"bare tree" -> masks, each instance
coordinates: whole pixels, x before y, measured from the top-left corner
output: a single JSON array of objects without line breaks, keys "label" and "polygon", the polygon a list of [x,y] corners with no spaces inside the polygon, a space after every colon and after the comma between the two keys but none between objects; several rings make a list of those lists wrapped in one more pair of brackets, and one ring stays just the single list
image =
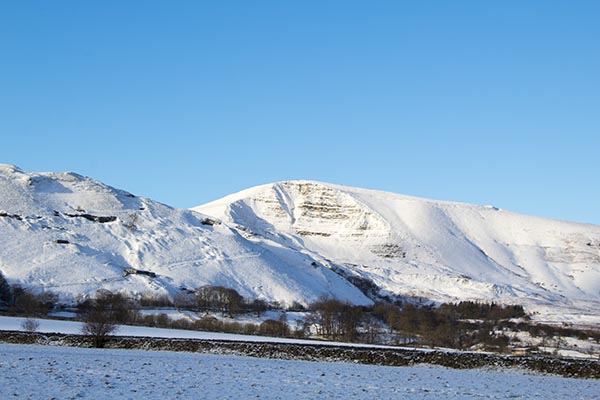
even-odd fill
[{"label": "bare tree", "polygon": [[136,313],[131,310],[132,305],[122,294],[115,294],[106,290],[97,291],[95,298],[87,300],[79,305],[79,316],[84,322],[82,329],[83,334],[91,336],[95,347],[103,347],[111,334],[117,331],[117,323],[125,323],[134,319]]},{"label": "bare tree", "polygon": [[38,329],[40,324],[38,320],[31,318],[27,318],[22,321],[21,326],[26,332],[36,332]]},{"label": "bare tree", "polygon": [[82,332],[84,335],[88,335],[92,337],[95,347],[99,348],[103,348],[109,336],[117,330],[117,325],[111,321],[109,317],[105,313],[98,311],[94,311],[89,313],[82,328]]}]

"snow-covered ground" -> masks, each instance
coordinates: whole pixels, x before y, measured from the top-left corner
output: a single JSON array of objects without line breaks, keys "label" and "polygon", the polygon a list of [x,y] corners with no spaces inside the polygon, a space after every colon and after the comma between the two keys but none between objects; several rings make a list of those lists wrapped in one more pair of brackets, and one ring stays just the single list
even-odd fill
[{"label": "snow-covered ground", "polygon": [[555,354],[562,357],[571,358],[577,358],[600,359],[600,343],[590,338],[586,339],[582,339],[571,337],[535,337],[526,331],[511,332],[513,331],[504,331],[500,332],[516,340],[524,347],[538,347],[540,351],[550,354]]},{"label": "snow-covered ground", "polygon": [[[140,337],[167,338],[213,340],[217,340],[262,343],[266,342],[271,343],[306,344],[315,344],[333,346],[364,347],[386,348],[391,346],[386,346],[312,340],[284,338],[261,336],[233,334],[217,332],[210,332],[170,329],[136,326],[119,325],[117,330],[113,335]],[[34,319],[40,323],[37,332],[44,333],[81,334],[82,323],[73,321]],[[26,318],[0,316],[0,330],[11,331],[26,331],[21,325]]]},{"label": "snow-covered ground", "polygon": [[425,399],[595,399],[600,391],[600,381],[535,375],[518,371],[456,370],[430,366],[404,367],[392,367],[337,363],[274,360],[225,355],[212,355],[192,353],[158,352],[138,350],[108,350],[0,344],[0,386],[3,398],[34,399],[99,399],[108,398],[131,399],[248,399],[252,398],[273,399]]}]

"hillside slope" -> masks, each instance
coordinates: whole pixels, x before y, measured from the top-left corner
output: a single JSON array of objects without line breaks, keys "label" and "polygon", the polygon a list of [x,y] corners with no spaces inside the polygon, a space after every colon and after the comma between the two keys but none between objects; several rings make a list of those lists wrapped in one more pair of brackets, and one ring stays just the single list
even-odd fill
[{"label": "hillside slope", "polygon": [[[287,302],[299,301],[306,304],[326,294],[361,304],[371,303],[360,291],[331,270],[312,266],[314,260],[309,256],[273,243],[258,243],[247,240],[237,230],[224,223],[211,224],[203,214],[188,210],[176,209],[145,198],[141,198],[74,173],[27,173],[11,165],[0,165],[0,271],[11,284],[19,284],[39,291],[50,290],[60,294],[65,301],[92,294],[100,288],[137,294],[143,293],[176,295],[184,289],[192,289],[207,284],[236,288],[244,297]],[[122,276],[128,267],[157,273],[156,278],[140,275]]]},{"label": "hillside slope", "polygon": [[279,243],[283,246],[309,254],[325,266],[344,269],[344,274],[368,279],[382,289],[382,293],[422,297],[436,301],[477,300],[523,305],[539,319],[561,321],[600,323],[600,226],[565,222],[523,215],[491,207],[423,199],[383,192],[308,181],[288,181],[252,188],[193,209],[237,225],[255,243]]}]

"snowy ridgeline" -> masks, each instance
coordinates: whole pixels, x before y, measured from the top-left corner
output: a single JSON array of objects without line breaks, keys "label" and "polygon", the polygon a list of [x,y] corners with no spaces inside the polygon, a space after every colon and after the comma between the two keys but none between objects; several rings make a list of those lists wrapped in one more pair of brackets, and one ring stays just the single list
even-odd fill
[{"label": "snowy ridgeline", "polygon": [[367,306],[380,295],[438,302],[475,301],[522,305],[535,320],[584,325],[600,324],[600,227],[532,217],[490,207],[423,199],[395,194],[306,181],[288,181],[253,188],[191,210],[176,209],[74,173],[28,173],[9,165],[0,165],[0,237],[7,239],[0,248],[0,271],[10,284],[20,284],[39,292],[55,292],[66,302],[92,295],[99,289],[174,298],[207,284],[235,289],[245,298],[308,305],[324,295]]},{"label": "snowy ridgeline", "polygon": [[[166,296],[173,298],[205,285],[221,286],[234,289],[245,298],[281,302],[290,306],[296,301],[306,304],[316,300],[323,294],[329,294],[356,304],[371,304],[370,300],[354,286],[330,269],[313,267],[314,257],[291,249],[262,245],[247,240],[236,228],[197,212],[175,208],[110,187],[92,179],[72,173],[26,173],[13,166],[0,165],[0,235],[4,240],[0,250],[0,272],[10,284],[18,284],[39,292],[47,291],[58,293],[61,301],[73,303],[78,296],[93,296],[98,289],[157,297]],[[135,273],[130,271],[147,271],[147,274]]]},{"label": "snowy ridgeline", "polygon": [[528,216],[492,207],[425,199],[383,192],[308,181],[287,181],[251,188],[194,209],[240,227],[248,239],[258,244],[269,245],[273,243],[312,255],[317,259],[317,265],[333,268],[363,289],[373,291],[373,285],[385,294],[420,297],[439,302],[454,302],[464,300],[522,305],[537,320],[580,324],[600,322],[600,227]]},{"label": "snowy ridgeline", "polygon": [[455,370],[431,366],[393,367],[350,364],[260,359],[226,355],[216,355],[128,350],[105,350],[0,344],[0,385],[4,398],[38,399],[43,392],[44,398],[81,399],[113,398],[146,399],[176,398],[181,399],[243,399],[252,398],[275,399],[304,399],[327,398],[362,399],[470,399],[493,398],[545,399],[593,399],[600,393],[600,383],[595,380],[584,380],[536,375],[520,371],[468,370]]}]

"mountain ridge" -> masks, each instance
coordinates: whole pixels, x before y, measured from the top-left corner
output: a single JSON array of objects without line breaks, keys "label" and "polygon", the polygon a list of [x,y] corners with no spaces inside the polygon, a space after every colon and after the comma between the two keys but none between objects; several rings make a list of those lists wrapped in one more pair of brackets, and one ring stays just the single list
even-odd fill
[{"label": "mountain ridge", "polygon": [[474,300],[529,304],[530,311],[551,314],[547,307],[551,304],[579,308],[579,302],[590,303],[587,312],[597,308],[600,292],[600,227],[592,224],[575,223],[516,213],[494,207],[428,199],[312,181],[296,180],[264,185],[242,191],[194,209],[245,227],[254,233],[256,241],[271,240],[293,244],[300,251],[308,251],[344,268],[347,272],[372,281],[387,293],[423,297],[439,301]]},{"label": "mountain ridge", "polygon": [[379,189],[356,187],[329,182],[311,179],[287,179],[279,181],[265,183],[246,188],[200,205],[188,208],[192,210],[207,209],[217,206],[228,200],[241,198],[245,195],[253,192],[259,189],[268,188],[277,185],[305,183],[326,186],[343,190],[352,190],[365,191],[386,196],[392,195],[392,196],[405,198],[405,199],[450,205],[479,207],[483,209],[492,209],[498,211],[503,211],[532,218],[538,218],[546,221],[550,220],[558,223],[562,223],[600,227],[600,224],[588,222],[576,221],[540,215],[535,215],[503,208],[488,204],[479,204],[466,201],[461,201],[437,199],[415,195],[410,195],[397,193]]},{"label": "mountain ridge", "polygon": [[[206,284],[232,287],[245,297],[307,305],[324,295],[366,306],[378,298],[419,299],[436,302],[475,301],[522,305],[539,320],[600,324],[600,226],[528,216],[488,206],[434,200],[306,180],[284,181],[250,188],[189,210],[178,209],[117,189],[75,173],[28,173],[14,166],[0,164],[0,236],[5,242],[0,251],[0,271],[9,281],[39,290],[54,290],[66,299],[92,295],[97,289],[123,290],[133,294],[176,295]],[[123,270],[130,268],[153,271],[158,277],[123,276]]]},{"label": "mountain ridge", "polygon": [[[53,290],[67,300],[92,295],[101,288],[134,294],[167,295],[172,297],[206,284],[233,287],[244,296],[292,304],[295,300],[307,304],[325,294],[361,304],[370,304],[369,300],[357,289],[329,269],[314,269],[310,257],[273,246],[261,245],[247,241],[235,228],[207,219],[206,215],[183,209],[178,209],[110,187],[92,179],[71,173],[26,173],[14,166],[0,166],[0,236],[5,240],[0,252],[0,270],[9,282],[38,290]],[[153,279],[143,276],[123,276],[126,269],[148,270],[158,275]]]}]

